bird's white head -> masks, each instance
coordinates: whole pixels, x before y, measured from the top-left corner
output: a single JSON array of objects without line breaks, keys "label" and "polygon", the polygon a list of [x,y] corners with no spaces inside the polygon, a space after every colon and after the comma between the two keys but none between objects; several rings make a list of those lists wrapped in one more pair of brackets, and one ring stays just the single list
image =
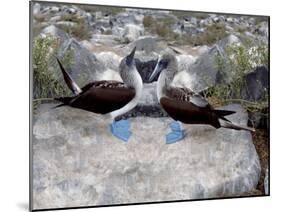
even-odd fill
[{"label": "bird's white head", "polygon": [[171,83],[174,77],[178,70],[178,65],[176,57],[172,54],[168,53],[164,54],[158,59],[158,60],[157,64],[154,69],[149,79],[149,81],[151,81],[161,72],[162,76],[164,74],[165,81],[168,83]]},{"label": "bird's white head", "polygon": [[120,75],[125,84],[126,84],[129,86],[130,86],[134,87],[132,83],[133,79],[134,77],[135,79],[136,74],[138,74],[135,64],[134,55],[135,55],[136,47],[134,47],[130,54],[123,58],[120,63],[119,68]]}]

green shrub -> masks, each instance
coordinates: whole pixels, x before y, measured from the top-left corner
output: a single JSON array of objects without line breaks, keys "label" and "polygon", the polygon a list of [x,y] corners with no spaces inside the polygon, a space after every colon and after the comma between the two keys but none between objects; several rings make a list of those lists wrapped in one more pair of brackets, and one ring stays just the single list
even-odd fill
[{"label": "green shrub", "polygon": [[143,19],[143,24],[145,28],[149,28],[153,27],[154,24],[156,24],[156,20],[151,16],[145,16]]},{"label": "green shrub", "polygon": [[209,15],[209,14],[201,12],[184,11],[183,11],[172,11],[172,14],[176,16],[177,18],[182,19],[183,19],[187,17],[195,17],[200,19],[204,19],[208,17]]},{"label": "green shrub", "polygon": [[240,26],[236,27],[236,30],[234,30],[242,34],[247,31],[247,27],[243,26]]},{"label": "green shrub", "polygon": [[[49,35],[45,37],[38,36],[34,39],[33,44],[33,51],[32,55],[33,59],[33,97],[34,109],[36,109],[38,105],[41,101],[48,100],[52,100],[53,97],[66,95],[70,93],[69,92],[64,82],[58,79],[55,75],[55,73],[60,73],[59,67],[57,65],[51,66],[50,61],[54,61],[55,59],[53,56],[57,54],[57,52],[59,45],[59,40]],[[62,61],[65,67],[69,67],[73,58],[73,52],[69,50],[65,52]]]},{"label": "green shrub", "polygon": [[268,66],[268,48],[266,45],[262,45],[255,47],[247,48],[243,46],[239,45],[230,45],[226,47],[226,58],[218,54],[216,58],[216,63],[218,71],[223,73],[227,71],[233,73],[231,82],[227,84],[219,84],[212,87],[205,92],[205,94],[211,104],[215,106],[221,106],[227,103],[238,102],[242,104],[247,110],[252,112],[257,111],[263,111],[264,107],[268,107],[268,91],[265,89],[264,94],[265,100],[262,102],[256,102],[243,100],[241,94],[241,89],[245,84],[245,76],[252,71],[258,66],[263,65]]}]

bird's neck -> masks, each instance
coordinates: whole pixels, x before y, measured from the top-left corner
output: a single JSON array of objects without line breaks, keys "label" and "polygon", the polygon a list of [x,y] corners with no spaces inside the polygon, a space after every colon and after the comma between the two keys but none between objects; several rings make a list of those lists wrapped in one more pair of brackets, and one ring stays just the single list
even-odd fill
[{"label": "bird's neck", "polygon": [[135,90],[137,98],[138,97],[140,97],[143,85],[142,79],[139,73],[136,69],[131,69],[133,70],[129,70],[126,74],[121,74],[121,77],[123,81],[128,87],[136,89]]},{"label": "bird's neck", "polygon": [[118,116],[122,115],[134,108],[138,103],[140,98],[141,98],[142,90],[143,86],[142,79],[137,70],[128,70],[131,72],[124,75],[125,74],[121,74],[121,77],[123,81],[128,87],[136,89],[135,90],[135,94],[134,98],[123,107],[117,110],[110,113],[110,115],[113,120]]},{"label": "bird's neck", "polygon": [[167,70],[163,70],[159,76],[157,83],[157,97],[159,102],[160,100],[160,98],[165,95],[165,92],[168,86],[172,83],[173,77],[168,75],[167,74]]}]

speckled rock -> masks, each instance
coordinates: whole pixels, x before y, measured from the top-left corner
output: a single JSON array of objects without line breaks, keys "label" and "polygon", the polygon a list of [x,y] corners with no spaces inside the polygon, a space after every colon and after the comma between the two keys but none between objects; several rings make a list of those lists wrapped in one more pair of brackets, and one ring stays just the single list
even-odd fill
[{"label": "speckled rock", "polygon": [[[211,127],[199,125],[195,126],[185,125],[188,135],[185,139],[180,142],[167,146],[164,141],[165,134],[171,132],[167,125],[171,122],[171,118],[157,118],[141,117],[131,118],[131,130],[133,134],[128,143],[124,143],[111,135],[108,125],[110,121],[98,115],[80,110],[67,107],[52,109],[53,104],[46,104],[41,106],[34,118],[33,135],[33,209],[114,204],[159,201],[197,199],[237,195],[251,190],[256,187],[260,174],[260,165],[250,132],[222,129],[215,129]],[[233,121],[242,124],[247,124],[247,115],[239,105],[232,105],[225,108],[238,111],[228,118]]]}]

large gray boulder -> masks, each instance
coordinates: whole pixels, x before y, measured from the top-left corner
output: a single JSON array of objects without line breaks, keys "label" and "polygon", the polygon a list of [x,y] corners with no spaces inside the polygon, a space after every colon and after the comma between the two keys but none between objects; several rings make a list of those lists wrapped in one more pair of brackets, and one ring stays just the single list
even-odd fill
[{"label": "large gray boulder", "polygon": [[90,40],[92,44],[99,44],[107,46],[114,46],[120,43],[121,39],[121,38],[117,37],[119,36],[113,35],[96,34],[93,34],[91,40]]},{"label": "large gray boulder", "polygon": [[157,41],[156,37],[148,36],[144,36],[142,37],[141,37],[137,40],[131,44],[131,48],[133,48],[135,46],[137,50],[141,51],[145,51],[147,53],[154,51],[156,51],[158,48]]},{"label": "large gray boulder", "polygon": [[[67,33],[53,25],[47,27],[42,30],[41,36],[46,35],[51,35],[59,39],[60,43],[57,56],[62,59],[67,52],[71,52],[72,57],[72,61],[67,70],[75,81],[81,86],[85,85],[85,84],[98,78],[104,72],[105,68],[103,64],[97,60],[94,54],[93,54],[86,48],[82,45],[75,39],[69,36]],[[52,66],[58,65],[54,57],[49,59]],[[53,73],[59,78],[62,79],[61,72],[57,73]],[[58,70],[60,69],[55,69]]]},{"label": "large gray boulder", "polygon": [[264,21],[265,22],[261,22],[256,30],[256,32],[263,36],[265,36],[267,39],[269,32],[268,22]]},{"label": "large gray boulder", "polygon": [[193,82],[195,82],[193,86],[192,86],[194,91],[198,92],[205,89],[205,88],[210,87],[216,84],[216,81],[218,72],[218,68],[216,64],[216,58],[220,53],[219,49],[215,46],[208,51],[209,52],[204,53],[192,64],[191,65],[188,71],[195,78]]},{"label": "large gray boulder", "polygon": [[[198,92],[207,88],[213,86],[218,83],[227,83],[231,81],[234,74],[227,65],[228,58],[225,51],[226,51],[227,46],[236,44],[238,45],[242,45],[238,37],[234,35],[229,35],[212,46],[209,50],[198,57],[194,63],[190,65],[189,72],[194,78],[195,85],[193,85],[193,89]],[[218,57],[222,59],[224,64],[226,64],[223,71],[218,66]]]},{"label": "large gray boulder", "polygon": [[[171,118],[159,118],[139,117],[130,119],[132,136],[127,144],[112,136],[109,130],[109,120],[95,114],[67,107],[52,109],[53,104],[47,104],[41,106],[34,118],[32,147],[33,151],[33,204],[33,209],[48,208],[101,205],[129,203],[196,199],[231,196],[250,191],[256,187],[260,174],[260,166],[258,157],[249,132],[226,129],[215,129],[211,127],[199,125],[186,125],[187,135],[185,139],[180,142],[169,145],[165,144],[164,136],[171,131],[167,125],[171,122]],[[236,110],[236,113],[228,118],[238,124],[247,124],[247,115],[239,105],[231,105],[223,109]]]},{"label": "large gray boulder", "polygon": [[[242,86],[241,91],[241,97],[246,100],[249,101],[254,102],[262,104],[261,105],[268,101],[269,96],[269,74],[268,70],[265,66],[261,66],[259,67],[258,67],[253,71],[249,73],[245,76],[245,84]],[[249,120],[252,125],[256,128],[263,128],[268,129],[269,127],[269,122],[268,115],[269,109],[267,104],[259,111],[253,111],[249,113]]]},{"label": "large gray boulder", "polygon": [[268,98],[269,80],[269,74],[268,69],[264,66],[259,66],[253,71],[249,73],[245,76],[245,84],[242,88],[241,91],[241,95],[244,99],[255,102],[264,101]]},{"label": "large gray boulder", "polygon": [[135,13],[138,11],[135,10],[134,12],[130,13],[128,13],[128,11],[120,13],[115,16],[116,21],[116,25],[117,24],[121,26],[123,26],[129,24],[138,24],[138,25],[142,23],[142,21],[143,17],[141,17]]},{"label": "large gray boulder", "polygon": [[128,25],[125,25],[124,29],[123,34],[122,36],[125,43],[129,43],[134,41],[138,39],[140,36],[144,35],[144,31],[143,27],[138,26],[140,25],[130,24],[126,24]]},{"label": "large gray boulder", "polygon": [[41,7],[39,3],[36,3],[32,5],[33,9],[33,15],[36,15],[40,13],[40,11]]}]

